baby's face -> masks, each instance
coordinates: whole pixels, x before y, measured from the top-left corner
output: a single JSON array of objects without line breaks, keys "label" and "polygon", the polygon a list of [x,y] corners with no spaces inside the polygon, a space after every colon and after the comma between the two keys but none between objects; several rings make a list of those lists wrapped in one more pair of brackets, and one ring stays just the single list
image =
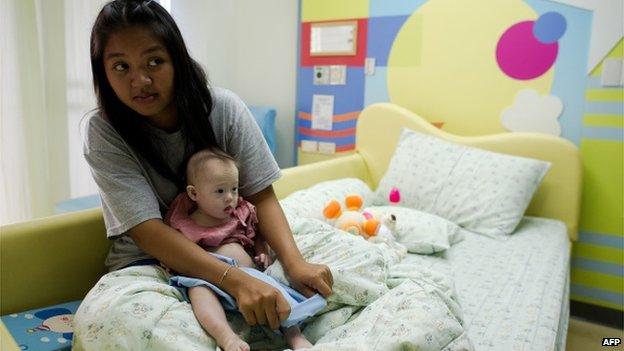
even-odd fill
[{"label": "baby's face", "polygon": [[236,206],[238,201],[238,170],[233,162],[212,159],[205,162],[200,171],[197,178],[197,184],[194,185],[196,190],[196,202],[200,211],[209,216],[218,219],[224,219],[229,218]]}]

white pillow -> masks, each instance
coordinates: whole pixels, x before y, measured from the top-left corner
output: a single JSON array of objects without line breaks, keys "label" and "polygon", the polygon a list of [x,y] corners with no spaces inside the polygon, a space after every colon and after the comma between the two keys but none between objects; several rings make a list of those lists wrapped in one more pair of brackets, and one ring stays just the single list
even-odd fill
[{"label": "white pillow", "polygon": [[493,235],[511,234],[519,223],[534,193],[550,166],[549,162],[497,153],[469,147],[462,146],[404,128],[388,169],[375,193],[373,203],[377,205],[388,204],[388,195],[392,187],[397,187],[402,195],[400,205],[434,214],[452,221],[465,228],[482,234]]},{"label": "white pillow", "polygon": [[282,207],[288,219],[297,218],[312,218],[324,220],[323,214],[323,210],[325,206],[330,200],[335,199],[339,201],[344,208],[344,200],[346,195],[353,194],[359,194],[363,199],[363,206],[366,206],[373,196],[373,193],[369,186],[361,180],[356,178],[343,178],[345,179],[332,180],[319,183],[309,188],[292,193],[280,201]]},{"label": "white pillow", "polygon": [[397,241],[402,244],[407,248],[408,252],[420,254],[431,254],[443,251],[449,248],[453,244],[463,239],[463,235],[459,226],[445,219],[435,215],[405,207],[393,206],[380,206],[378,207],[369,207],[364,211],[379,212],[396,215],[396,219],[395,236]]}]

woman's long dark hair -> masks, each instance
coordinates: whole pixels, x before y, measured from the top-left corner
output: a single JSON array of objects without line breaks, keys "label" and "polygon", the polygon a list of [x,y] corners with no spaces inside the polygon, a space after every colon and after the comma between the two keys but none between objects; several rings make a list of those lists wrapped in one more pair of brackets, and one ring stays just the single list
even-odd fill
[{"label": "woman's long dark hair", "polygon": [[[131,147],[150,163],[153,168],[164,177],[174,182],[180,190],[184,188],[185,170],[186,161],[193,151],[218,146],[209,119],[213,104],[206,76],[200,65],[190,57],[180,32],[175,22],[168,12],[155,1],[123,0],[115,0],[106,4],[99,13],[92,28],[90,45],[91,63],[95,93],[98,101],[98,111],[106,117],[121,136]],[[173,100],[186,142],[184,161],[177,170],[171,169],[163,157],[164,151],[145,127],[146,119],[120,101],[110,85],[106,76],[103,59],[104,49],[111,35],[118,30],[131,27],[148,27],[158,39],[162,40],[171,57],[174,70]]]}]

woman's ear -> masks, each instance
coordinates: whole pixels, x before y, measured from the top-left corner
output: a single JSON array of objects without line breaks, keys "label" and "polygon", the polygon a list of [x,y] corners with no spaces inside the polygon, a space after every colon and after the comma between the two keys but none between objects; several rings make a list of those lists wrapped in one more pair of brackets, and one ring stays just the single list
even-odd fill
[{"label": "woman's ear", "polygon": [[197,193],[197,192],[194,186],[192,185],[188,185],[186,188],[187,195],[188,195],[191,200],[196,201]]}]

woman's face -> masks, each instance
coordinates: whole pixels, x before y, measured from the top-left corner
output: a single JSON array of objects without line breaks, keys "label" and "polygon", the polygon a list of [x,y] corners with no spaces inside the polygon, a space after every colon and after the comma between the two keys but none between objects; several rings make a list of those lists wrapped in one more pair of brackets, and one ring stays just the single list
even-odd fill
[{"label": "woman's face", "polygon": [[176,127],[175,105],[173,99],[174,68],[171,58],[164,44],[146,27],[133,27],[114,32],[110,37],[104,49],[104,66],[108,81],[118,98],[126,105],[141,115],[147,117],[150,123],[157,127],[164,129]]}]

